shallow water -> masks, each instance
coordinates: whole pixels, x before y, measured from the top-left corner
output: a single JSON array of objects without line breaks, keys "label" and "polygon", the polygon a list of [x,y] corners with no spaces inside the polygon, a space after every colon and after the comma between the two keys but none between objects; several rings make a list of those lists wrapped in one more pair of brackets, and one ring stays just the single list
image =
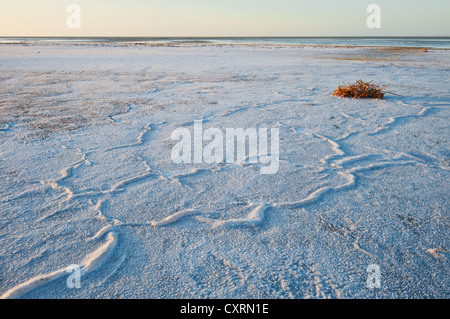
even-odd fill
[{"label": "shallow water", "polygon": [[65,37],[0,37],[0,43],[24,43],[28,44],[51,43],[131,43],[158,44],[226,44],[271,45],[308,45],[331,46],[358,46],[356,47],[369,46],[404,47],[414,47],[438,49],[450,49],[450,37],[444,37],[376,37],[372,38],[358,37],[278,37],[271,38],[267,37],[247,37],[195,38],[167,38],[145,37],[77,37],[70,38]]}]

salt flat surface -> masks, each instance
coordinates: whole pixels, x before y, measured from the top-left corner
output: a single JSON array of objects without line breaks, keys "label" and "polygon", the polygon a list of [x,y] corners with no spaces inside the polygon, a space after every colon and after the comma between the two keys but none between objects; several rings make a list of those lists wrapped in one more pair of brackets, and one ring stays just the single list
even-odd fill
[{"label": "salt flat surface", "polygon": [[[249,46],[203,46],[159,47],[124,46],[0,45],[0,277],[1,297],[51,298],[449,298],[449,188],[450,51],[413,52],[388,52],[375,49]],[[275,175],[260,175],[260,164],[176,164],[171,161],[172,131],[180,127],[192,128],[195,120],[203,120],[204,128],[268,127],[280,129],[280,168]],[[353,100],[331,97],[332,91],[340,84],[361,78],[388,85],[386,100]],[[75,263],[82,268],[81,289],[68,289],[66,267]],[[367,266],[377,264],[381,271],[381,289],[367,289]]]}]

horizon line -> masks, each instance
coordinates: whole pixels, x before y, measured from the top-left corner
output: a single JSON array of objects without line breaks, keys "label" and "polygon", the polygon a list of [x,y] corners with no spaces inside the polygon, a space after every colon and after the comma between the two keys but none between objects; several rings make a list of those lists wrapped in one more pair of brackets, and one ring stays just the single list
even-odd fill
[{"label": "horizon line", "polygon": [[15,36],[9,35],[6,36],[0,35],[0,38],[114,38],[149,39],[246,39],[250,38],[259,39],[282,39],[309,38],[372,38],[377,39],[394,38],[433,38],[450,39],[450,36],[117,36],[107,35],[85,36],[35,36],[19,35]]}]

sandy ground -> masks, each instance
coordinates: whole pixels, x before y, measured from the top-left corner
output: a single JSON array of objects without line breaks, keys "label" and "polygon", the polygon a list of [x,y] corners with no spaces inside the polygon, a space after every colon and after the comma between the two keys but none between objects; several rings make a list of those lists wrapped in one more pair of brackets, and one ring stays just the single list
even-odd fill
[{"label": "sandy ground", "polygon": [[[0,45],[0,294],[4,297],[43,298],[449,298],[449,130],[449,51],[385,50],[374,48],[338,48],[259,46],[126,46]],[[170,157],[175,142],[169,139],[173,130],[182,126],[192,130],[194,120],[203,120],[204,128],[278,128],[280,132],[280,167],[276,175],[260,175],[260,164],[175,164]],[[332,91],[343,83],[360,79],[388,85],[386,100],[353,100],[331,97]],[[77,264],[82,268],[81,289],[68,288],[66,266]],[[381,272],[381,288],[367,288],[368,265],[377,264]]]}]

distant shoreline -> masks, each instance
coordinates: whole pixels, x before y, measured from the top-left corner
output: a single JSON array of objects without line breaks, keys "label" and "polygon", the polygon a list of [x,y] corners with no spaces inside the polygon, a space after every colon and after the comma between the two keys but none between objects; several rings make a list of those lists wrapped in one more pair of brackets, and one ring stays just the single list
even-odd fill
[{"label": "distant shoreline", "polygon": [[239,46],[243,47],[264,48],[316,48],[357,49],[366,49],[386,51],[408,52],[422,50],[424,49],[432,51],[448,51],[450,48],[434,48],[421,46],[413,47],[391,46],[375,46],[343,45],[329,45],[307,44],[298,45],[280,44],[225,44],[203,43],[138,43],[116,43],[96,42],[84,43],[80,42],[50,43],[38,43],[16,42],[11,42],[7,43],[0,43],[0,46],[12,46],[16,45],[21,46],[72,46],[77,47],[81,46],[92,47],[145,47],[149,48],[156,47],[171,47],[175,48],[200,47],[234,47]]},{"label": "distant shoreline", "polygon": [[74,45],[122,45],[157,46],[164,46],[215,45],[220,46],[231,45],[283,47],[345,47],[393,48],[420,49],[424,48],[429,49],[447,50],[450,49],[450,37],[0,37],[0,44],[46,45],[51,44]]}]

